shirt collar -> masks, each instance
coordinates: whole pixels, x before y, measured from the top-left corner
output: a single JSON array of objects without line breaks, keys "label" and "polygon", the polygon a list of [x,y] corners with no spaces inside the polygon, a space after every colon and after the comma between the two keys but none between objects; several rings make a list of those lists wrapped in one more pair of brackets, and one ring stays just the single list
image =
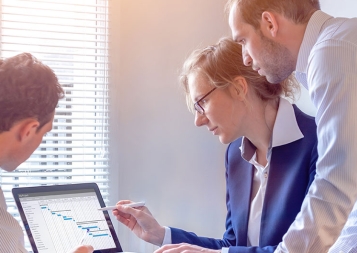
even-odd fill
[{"label": "shirt collar", "polygon": [[[277,114],[273,129],[271,144],[271,148],[291,143],[304,137],[297,123],[293,107],[290,102],[283,98],[280,98],[278,111]],[[244,160],[250,161],[253,155],[255,154],[256,148],[250,141],[250,140],[243,136],[241,147],[240,146],[241,151],[241,155]]]},{"label": "shirt collar", "polygon": [[296,71],[302,73],[306,73],[306,71],[308,64],[308,59],[311,51],[317,40],[323,25],[327,20],[332,18],[333,17],[319,10],[312,15],[307,25],[303,40],[299,50],[298,56],[297,60]]},{"label": "shirt collar", "polygon": [[280,98],[279,107],[273,129],[272,140],[272,147],[275,147],[291,143],[304,137],[300,129],[296,120],[295,113],[292,104],[284,98]]}]

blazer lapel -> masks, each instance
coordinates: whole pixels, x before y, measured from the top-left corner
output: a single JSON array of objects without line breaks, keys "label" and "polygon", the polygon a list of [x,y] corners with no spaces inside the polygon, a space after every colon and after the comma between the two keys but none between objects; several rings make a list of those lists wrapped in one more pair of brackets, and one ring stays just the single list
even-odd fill
[{"label": "blazer lapel", "polygon": [[247,245],[247,237],[250,206],[251,192],[253,176],[253,165],[252,165],[240,157],[241,158],[236,160],[235,166],[230,167],[229,184],[228,184],[230,195],[235,196],[235,198],[230,200],[231,216],[233,226],[236,230],[236,235],[237,245]]}]

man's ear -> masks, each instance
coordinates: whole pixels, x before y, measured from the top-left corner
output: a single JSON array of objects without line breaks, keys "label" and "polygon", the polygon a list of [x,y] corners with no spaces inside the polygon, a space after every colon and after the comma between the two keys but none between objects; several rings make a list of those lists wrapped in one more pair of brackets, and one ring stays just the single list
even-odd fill
[{"label": "man's ear", "polygon": [[32,137],[37,133],[38,128],[40,125],[40,124],[37,120],[33,119],[26,119],[22,121],[21,121],[18,127],[19,127],[18,136],[18,140],[21,142],[26,142],[31,141]]},{"label": "man's ear", "polygon": [[234,79],[231,86],[232,91],[231,89],[232,96],[235,98],[237,98],[242,101],[243,101],[247,98],[246,97],[248,91],[248,87],[247,82],[245,78],[241,76],[238,76],[234,78]]},{"label": "man's ear", "polygon": [[271,12],[266,11],[262,13],[261,26],[261,30],[264,35],[267,33],[271,36],[274,37],[276,37],[278,30],[279,26],[278,28],[277,15]]}]

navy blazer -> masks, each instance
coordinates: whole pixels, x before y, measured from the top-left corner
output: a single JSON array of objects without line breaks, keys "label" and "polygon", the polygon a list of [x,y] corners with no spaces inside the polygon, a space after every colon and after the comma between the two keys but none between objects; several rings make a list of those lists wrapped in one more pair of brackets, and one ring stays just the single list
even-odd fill
[{"label": "navy blazer", "polygon": [[183,242],[200,246],[212,249],[220,249],[223,247],[229,247],[229,253],[238,252],[243,253],[273,252],[292,223],[300,210],[303,200],[315,176],[316,162],[318,157],[317,150],[317,144],[316,125],[313,117],[306,115],[293,104],[296,120],[304,138],[298,140],[291,143],[273,148],[270,164],[269,175],[261,220],[259,247],[247,247],[247,239],[248,225],[252,184],[254,169],[253,165],[249,163],[242,158],[240,149],[242,138],[236,140],[229,145],[226,152],[226,203],[227,207],[226,230],[222,239],[216,239],[204,237],[200,237],[193,233],[184,231],[176,228],[171,228],[172,240],[174,244]]}]

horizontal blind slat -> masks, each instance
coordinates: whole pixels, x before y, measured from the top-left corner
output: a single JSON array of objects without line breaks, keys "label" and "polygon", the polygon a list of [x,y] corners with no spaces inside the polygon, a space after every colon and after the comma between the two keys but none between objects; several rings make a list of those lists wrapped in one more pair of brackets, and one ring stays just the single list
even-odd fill
[{"label": "horizontal blind slat", "polygon": [[[58,38],[39,36],[35,36],[37,37],[32,37],[31,39],[41,40],[44,41],[61,42],[65,41],[68,42],[79,42],[83,43],[86,42],[86,43],[90,42],[94,42],[98,43],[98,40],[96,39],[89,39],[85,37],[80,38],[82,39],[65,38],[65,36],[61,36],[64,38]],[[4,34],[4,30],[2,30],[2,40],[5,41],[10,44],[12,43],[17,44],[16,42],[11,42],[13,41],[25,39],[29,39],[25,36],[19,35],[14,35],[10,34],[8,35]],[[102,42],[105,42],[103,39]]]},{"label": "horizontal blind slat", "polygon": [[[108,167],[109,166],[105,164],[99,165],[90,165],[86,164],[85,166],[83,165],[68,165],[62,164],[60,165],[46,165],[45,168],[47,170],[59,170],[57,169],[66,170],[75,170],[94,169],[107,169]],[[45,166],[41,165],[25,164],[27,165],[20,165],[16,171],[17,174],[17,172],[22,173],[22,171],[26,171],[30,170],[36,172],[36,170],[43,170]]]},{"label": "horizontal blind slat", "polygon": [[32,154],[35,155],[42,155],[42,156],[46,155],[50,156],[51,155],[57,155],[55,156],[64,155],[62,156],[67,155],[75,156],[84,155],[95,155],[99,156],[103,155],[101,151],[87,151],[83,150],[86,152],[72,151],[56,151],[50,150],[48,151],[37,151]]},{"label": "horizontal blind slat", "polygon": [[[79,105],[83,105],[83,101],[81,104],[79,101],[68,101],[60,100],[58,104],[60,105],[58,106],[62,106],[67,105],[65,106],[74,105],[72,106]],[[106,101],[100,102],[95,101],[91,101],[91,103],[89,103],[93,106],[107,106],[110,104]]]},{"label": "horizontal blind slat", "polygon": [[[43,50],[32,50],[31,53],[36,54],[48,54],[55,55],[66,56],[70,57],[70,56],[74,57],[77,56],[81,57],[86,56],[86,57],[90,56],[95,57],[101,57],[104,55],[97,53],[78,53],[60,52],[55,52],[48,50],[47,51]],[[3,47],[3,51],[13,52],[14,54],[18,54],[23,52],[22,50],[4,49]]]},{"label": "horizontal blind slat", "polygon": [[[58,184],[60,180],[61,184],[78,183],[82,183],[85,181],[79,177],[81,177],[85,178],[87,176],[82,176],[84,175],[80,176],[79,175],[78,179],[71,179],[65,180],[67,179],[55,180],[45,178],[47,179],[46,180],[36,179],[31,179],[31,185],[52,184]],[[8,185],[25,184],[29,184],[29,183],[16,180],[11,180],[13,181],[6,182],[2,182],[2,185]],[[109,180],[107,179],[101,179],[99,178],[94,181],[96,182],[106,182]],[[44,177],[51,177],[49,176],[42,176]]]},{"label": "horizontal blind slat", "polygon": [[[51,144],[46,143],[42,143],[41,145],[41,149],[55,149],[60,151],[63,150],[71,150],[76,149],[74,150],[79,150],[98,149],[104,149],[102,148],[107,146],[106,145],[96,144],[94,143],[88,144],[84,146],[84,144],[72,144],[54,143],[49,143]],[[56,152],[55,150],[54,152]]]},{"label": "horizontal blind slat", "polygon": [[[65,51],[66,50],[81,50],[84,48],[80,46],[68,46],[51,44],[35,43],[20,43],[3,41],[1,43],[3,47],[10,46],[16,46],[27,47],[25,46],[45,47],[51,50],[61,49]],[[106,48],[97,46],[86,46],[85,50],[91,49],[96,50],[106,50]]]},{"label": "horizontal blind slat", "polygon": [[[13,173],[15,172],[8,173],[4,173],[0,176],[4,178],[9,177],[20,177],[18,176],[25,177],[41,177],[45,176],[50,177],[62,177],[79,176],[83,176],[83,172],[78,172],[79,170],[81,171],[83,170],[78,169],[74,171],[76,172],[48,172],[48,175],[45,174],[47,173],[39,172],[29,172],[25,174],[26,173]],[[86,171],[85,177],[86,176],[104,176],[108,175],[108,172],[107,171],[103,171],[91,172]]]},{"label": "horizontal blind slat", "polygon": [[[57,33],[63,35],[63,34],[70,35],[74,34],[75,35],[84,35],[91,36],[89,35],[98,36],[106,36],[106,33],[100,32],[86,32],[80,31],[72,32],[67,30],[65,31],[58,31],[55,29],[54,28],[50,30],[44,29],[37,29],[33,27],[31,30],[33,32],[46,32]],[[5,25],[3,25],[2,28],[2,30],[6,32],[8,30],[15,31],[17,30],[20,34],[23,30],[23,28],[9,27]],[[22,24],[22,22],[20,22],[10,21],[14,23],[18,23]],[[80,27],[78,28],[82,28],[84,27]],[[94,28],[93,26],[92,28]],[[88,29],[88,26],[87,27]]]},{"label": "horizontal blind slat", "polygon": [[[69,25],[60,23],[55,23],[51,22],[51,19],[60,18],[65,20],[69,20],[73,21],[73,23],[80,21],[94,22],[99,23],[105,23],[106,21],[102,19],[99,18],[87,19],[78,18],[68,17],[59,16],[55,17],[47,15],[33,15],[26,13],[27,14],[17,13],[2,12],[3,16],[2,17],[2,21],[11,22],[22,22],[22,20],[18,20],[15,18],[10,18],[10,15],[16,17],[21,18],[28,17],[30,18],[37,17],[49,19],[47,23],[31,21],[27,20],[27,24],[49,24],[58,26],[62,26],[69,27]],[[105,29],[105,27],[103,24],[99,25],[91,26],[80,25],[76,24],[75,27],[84,27],[82,28],[91,27]]]},{"label": "horizontal blind slat", "polygon": [[109,117],[105,115],[105,116],[100,115],[94,116],[89,116],[82,114],[84,115],[79,116],[75,116],[59,115],[55,115],[55,119],[58,120],[62,119],[63,120],[105,120],[109,118]]},{"label": "horizontal blind slat", "polygon": [[[107,4],[97,4],[100,3],[106,3],[108,2],[103,0],[101,1],[97,1],[91,0],[93,1],[86,0],[86,4],[83,4],[83,1],[80,1],[80,3],[75,3],[75,2],[71,0],[67,0],[67,4],[65,0],[62,0],[61,3],[70,6],[85,6],[98,7],[107,8]],[[44,0],[2,0],[3,2],[2,6],[3,5],[10,5],[15,3],[16,2],[22,3],[26,2],[39,3],[58,3],[58,1]],[[91,3],[92,1],[92,5]]]}]

